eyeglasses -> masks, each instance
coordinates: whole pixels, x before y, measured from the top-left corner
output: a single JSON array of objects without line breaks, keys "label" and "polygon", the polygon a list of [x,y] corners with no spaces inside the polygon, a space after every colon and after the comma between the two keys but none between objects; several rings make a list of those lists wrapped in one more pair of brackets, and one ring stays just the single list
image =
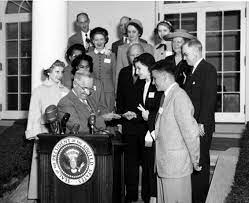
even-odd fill
[{"label": "eyeglasses", "polygon": [[74,81],[84,94],[88,95],[88,96],[92,94],[92,92],[96,91],[92,88],[79,86],[81,85],[75,81]]}]

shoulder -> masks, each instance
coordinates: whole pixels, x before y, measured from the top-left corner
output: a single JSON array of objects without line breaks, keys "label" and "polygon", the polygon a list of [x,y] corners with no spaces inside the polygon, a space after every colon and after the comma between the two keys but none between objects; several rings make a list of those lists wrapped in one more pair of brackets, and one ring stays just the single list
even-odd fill
[{"label": "shoulder", "polygon": [[70,36],[69,39],[70,40],[74,39],[80,36],[82,34],[80,32],[76,32],[76,33]]},{"label": "shoulder", "polygon": [[141,38],[140,37],[141,42],[146,43],[147,43],[147,41]]},{"label": "shoulder", "polygon": [[85,54],[88,55],[92,57],[94,57],[96,55],[93,50],[91,51],[90,51],[87,53]]},{"label": "shoulder", "polygon": [[175,56],[173,55],[169,55],[171,56],[167,56],[165,59],[165,61],[171,61],[169,62],[173,61]]},{"label": "shoulder", "polygon": [[199,65],[203,67],[203,71],[213,73],[217,74],[215,73],[217,72],[215,67],[210,63],[203,59],[200,63]]},{"label": "shoulder", "polygon": [[112,46],[117,46],[122,43],[122,40],[118,40],[114,42],[113,41]]}]

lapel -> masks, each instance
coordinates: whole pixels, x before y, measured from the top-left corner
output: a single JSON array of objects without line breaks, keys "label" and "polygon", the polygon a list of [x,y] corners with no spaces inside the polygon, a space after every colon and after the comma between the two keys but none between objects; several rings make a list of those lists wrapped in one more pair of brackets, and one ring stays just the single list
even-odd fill
[{"label": "lapel", "polygon": [[76,35],[77,41],[79,41],[83,46],[84,44],[81,32],[78,32]]},{"label": "lapel", "polygon": [[158,115],[156,118],[155,123],[155,133],[156,137],[158,136],[159,128],[159,126],[162,115],[167,108],[172,98],[172,97],[177,90],[179,89],[179,85],[177,84],[176,83],[168,93],[166,97],[164,98],[164,102],[162,106],[162,110],[161,108],[159,108]]},{"label": "lapel", "polygon": [[88,110],[88,106],[79,100],[79,99],[74,93],[73,91],[72,93],[72,89],[68,94],[68,96],[71,101],[75,106],[75,110],[79,112],[79,116],[82,112],[86,112],[83,114],[89,114],[90,116],[90,111]]},{"label": "lapel", "polygon": [[154,93],[154,97],[153,100],[155,98],[156,90],[155,86],[151,83],[153,82],[151,80],[150,86],[149,86],[147,94],[145,100],[144,106],[147,107],[148,106],[150,102],[149,103],[150,99],[149,96],[150,92],[153,92]]}]

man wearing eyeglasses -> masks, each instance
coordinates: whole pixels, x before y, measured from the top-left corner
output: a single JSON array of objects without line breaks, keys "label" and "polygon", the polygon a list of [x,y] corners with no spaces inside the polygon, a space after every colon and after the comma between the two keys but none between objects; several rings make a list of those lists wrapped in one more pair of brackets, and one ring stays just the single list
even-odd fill
[{"label": "man wearing eyeglasses", "polygon": [[112,113],[108,113],[104,114],[98,109],[98,105],[92,97],[89,97],[92,93],[94,91],[93,86],[93,78],[87,74],[80,72],[76,72],[74,77],[73,86],[72,90],[64,97],[60,100],[58,104],[59,116],[61,119],[65,113],[69,113],[71,115],[67,123],[67,128],[70,132],[74,127],[76,125],[80,125],[79,132],[84,132],[89,133],[88,120],[91,114],[94,114],[96,117],[96,121],[95,126],[99,129],[106,129],[105,121],[109,121],[115,118],[120,118],[120,116],[116,114]]}]

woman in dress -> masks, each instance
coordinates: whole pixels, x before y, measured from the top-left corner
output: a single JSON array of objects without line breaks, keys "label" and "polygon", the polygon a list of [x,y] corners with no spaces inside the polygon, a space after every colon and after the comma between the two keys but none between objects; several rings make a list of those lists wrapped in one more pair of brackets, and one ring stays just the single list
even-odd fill
[{"label": "woman in dress", "polygon": [[165,58],[165,60],[169,61],[171,63],[175,66],[175,78],[180,87],[184,87],[185,81],[191,70],[191,68],[183,58],[182,51],[182,46],[186,41],[194,38],[194,36],[188,33],[186,30],[182,29],[176,29],[174,32],[169,34],[165,36],[164,37],[165,40],[172,40],[172,46],[174,54]]},{"label": "woman in dress", "polygon": [[156,174],[154,172],[154,168],[155,146],[153,137],[155,126],[155,120],[160,104],[161,97],[164,92],[158,92],[155,86],[152,82],[151,74],[149,69],[155,64],[155,59],[150,53],[144,53],[134,59],[134,64],[136,68],[136,72],[139,78],[145,81],[143,96],[138,107],[141,112],[142,118],[147,123],[146,127],[145,144],[143,151],[143,157],[142,169],[143,167],[142,176],[142,198],[145,203],[155,203],[157,194]]},{"label": "woman in dress", "polygon": [[115,55],[109,50],[105,48],[105,45],[108,41],[108,33],[106,29],[99,27],[97,27],[92,30],[91,29],[90,36],[91,40],[94,45],[94,50],[87,53],[88,55],[92,57],[93,61],[93,73],[94,77],[102,81],[104,87],[104,91],[106,98],[106,100],[109,111],[113,111],[114,110],[115,98],[115,88],[116,68],[116,64]]},{"label": "woman in dress", "polygon": [[28,199],[38,199],[38,180],[37,155],[36,146],[37,148],[36,140],[38,139],[37,135],[41,133],[45,133],[49,131],[48,130],[44,116],[45,110],[49,105],[57,105],[60,99],[66,95],[70,91],[66,87],[61,84],[61,80],[63,75],[63,71],[65,67],[64,63],[58,60],[56,60],[50,67],[46,68],[43,72],[46,78],[44,82],[39,86],[33,90],[31,97],[29,111],[27,127],[25,133],[27,139],[31,140],[35,140],[33,151],[31,170],[30,177],[28,195]]},{"label": "woman in dress", "polygon": [[156,37],[158,37],[160,42],[154,48],[154,53],[155,61],[158,61],[164,59],[168,56],[172,55],[172,52],[171,41],[166,41],[164,38],[165,35],[166,37],[169,33],[173,32],[173,29],[172,24],[168,21],[165,20],[158,23],[154,32],[155,32]]},{"label": "woman in dress", "polygon": [[116,82],[117,81],[120,70],[124,67],[128,66],[129,64],[127,53],[128,47],[132,44],[136,43],[140,43],[142,46],[144,50],[144,52],[149,53],[152,55],[153,55],[153,48],[150,44],[142,42],[140,39],[143,33],[143,28],[142,24],[139,20],[135,19],[131,19],[127,25],[127,31],[128,39],[129,43],[122,45],[118,47],[117,58],[116,78]]}]

